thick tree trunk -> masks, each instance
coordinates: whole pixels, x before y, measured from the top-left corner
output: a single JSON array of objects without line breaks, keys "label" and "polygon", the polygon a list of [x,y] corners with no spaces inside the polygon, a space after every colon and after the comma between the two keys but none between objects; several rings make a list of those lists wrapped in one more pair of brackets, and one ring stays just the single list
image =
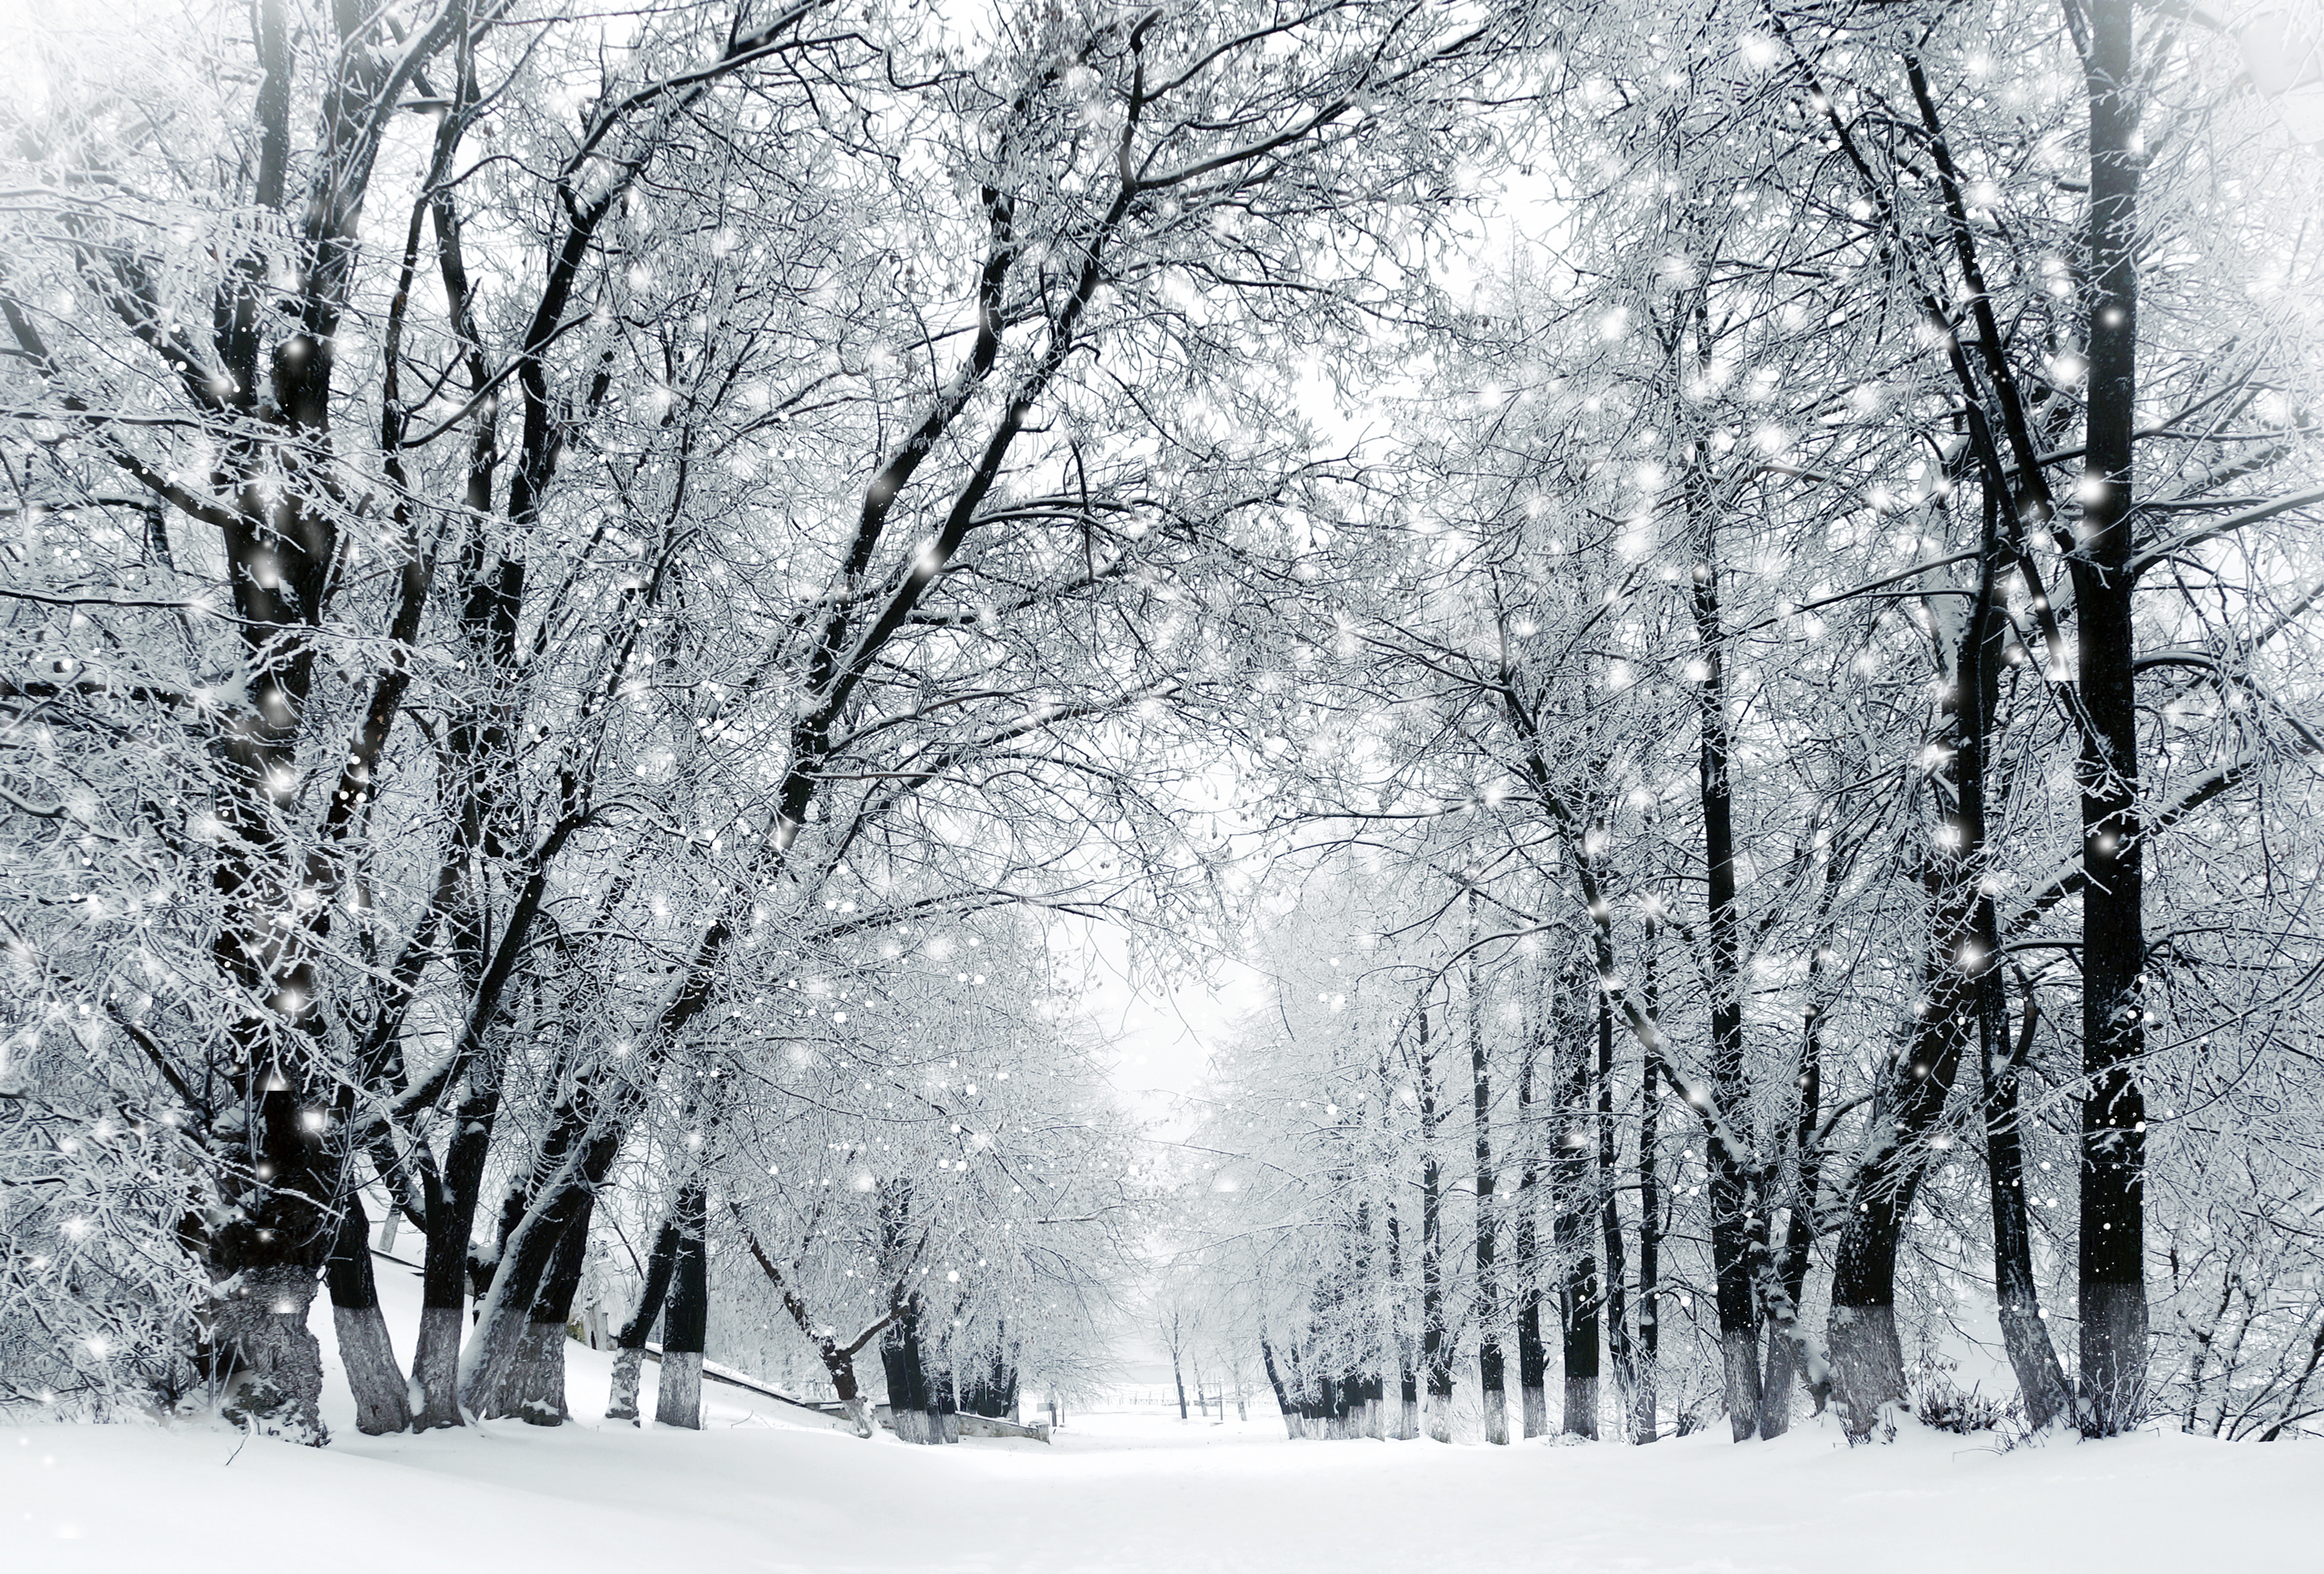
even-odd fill
[{"label": "thick tree trunk", "polygon": [[313,1269],[290,1266],[246,1271],[236,1288],[217,1307],[212,1336],[216,1348],[232,1353],[233,1366],[223,1380],[221,1413],[229,1421],[262,1434],[318,1447],[329,1438],[318,1411],[322,1373],[319,1344],[307,1326],[309,1312],[317,1285]]},{"label": "thick tree trunk", "polygon": [[[337,1220],[320,1204],[337,1192],[342,1164],[327,1151],[326,1135],[309,1126],[304,1116],[320,1100],[300,1095],[297,1083],[310,1072],[306,1028],[313,1017],[311,969],[290,991],[311,1002],[297,1024],[248,1018],[235,1025],[235,1049],[265,1091],[252,1090],[236,1101],[241,1109],[254,1109],[254,1124],[220,1133],[219,1156],[228,1175],[245,1170],[252,1179],[227,1186],[232,1215],[208,1240],[208,1266],[222,1289],[211,1313],[208,1368],[229,1419],[258,1434],[319,1447],[329,1438],[320,1416],[321,1367],[319,1347],[305,1324],[319,1275],[337,1234]],[[240,941],[222,932],[218,945],[240,951]],[[259,979],[267,992],[276,984]]]},{"label": "thick tree trunk", "polygon": [[482,1396],[497,1392],[525,1345],[537,1298],[567,1231],[578,1220],[585,1229],[595,1192],[610,1172],[622,1143],[618,1121],[606,1120],[606,1129],[588,1136],[591,1114],[569,1103],[552,1132],[534,1172],[545,1183],[566,1171],[566,1160],[580,1148],[575,1172],[540,1203],[540,1212],[530,1228],[512,1230],[500,1257],[491,1266],[492,1279],[479,1309],[478,1323],[461,1361],[460,1399],[469,1409],[478,1409]]},{"label": "thick tree trunk", "polygon": [[462,1424],[458,1377],[470,1247],[492,1135],[499,1106],[501,1083],[496,1066],[487,1066],[481,1057],[467,1094],[459,1104],[440,1174],[429,1188],[422,1282],[422,1312],[412,1376],[422,1397],[415,1428],[421,1431]]},{"label": "thick tree trunk", "polygon": [[386,1322],[379,1304],[369,1250],[369,1223],[359,1192],[350,1187],[335,1245],[325,1267],[341,1363],[357,1409],[357,1431],[371,1435],[404,1431],[411,1427],[410,1387],[393,1354]]},{"label": "thick tree trunk", "polygon": [[899,1441],[925,1445],[940,1440],[930,1437],[927,1425],[928,1395],[918,1336],[917,1307],[908,1309],[881,1337],[881,1352],[887,1386],[891,1425]]},{"label": "thick tree trunk", "polygon": [[2133,572],[2138,308],[2137,222],[2140,172],[2144,154],[2134,88],[2134,0],[2091,0],[2086,71],[2091,109],[2087,293],[2089,370],[2086,410],[2087,472],[2080,550],[2071,557],[2083,746],[2079,764],[2083,836],[2082,930],[2084,1095],[2081,1123],[2079,1252],[2080,1426],[2088,1436],[2112,1436],[2138,1423],[2145,1406],[2148,1316],[2144,1277],[2144,1101],[2135,1074],[2145,1032],[2143,830],[2140,821]]},{"label": "thick tree trunk", "polygon": [[566,1229],[528,1312],[521,1356],[509,1368],[484,1413],[493,1416],[514,1416],[537,1426],[560,1425],[568,1416],[564,1366],[571,1303],[580,1280],[594,1209],[593,1193]]},{"label": "thick tree trunk", "polygon": [[615,1336],[616,1356],[606,1414],[607,1419],[638,1421],[638,1398],[644,1348],[660,1312],[675,1272],[682,1230],[674,1214],[661,1224],[649,1256],[645,1278],[635,1310]]},{"label": "thick tree trunk", "polygon": [[1180,1358],[1178,1351],[1174,1348],[1171,1353],[1174,1382],[1180,1418],[1182,1423],[1191,1419]]},{"label": "thick tree trunk", "polygon": [[702,1426],[701,1375],[709,1307],[706,1228],[706,1192],[698,1181],[681,1187],[673,1212],[679,1237],[673,1265],[671,1290],[665,1316],[664,1348],[659,1382],[656,1418],[657,1424],[698,1430]]},{"label": "thick tree trunk", "polygon": [[936,1445],[957,1441],[956,1430],[947,1437],[945,1421],[951,1410],[947,1395],[939,1396],[939,1384],[949,1389],[948,1374],[943,1374],[920,1333],[920,1305],[916,1298],[883,1335],[881,1348],[888,1385],[891,1422],[899,1440],[917,1444]]}]

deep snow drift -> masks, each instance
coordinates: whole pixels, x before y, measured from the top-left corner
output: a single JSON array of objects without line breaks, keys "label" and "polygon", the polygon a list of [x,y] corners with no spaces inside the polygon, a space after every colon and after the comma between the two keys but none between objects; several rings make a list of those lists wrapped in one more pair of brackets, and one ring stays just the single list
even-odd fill
[{"label": "deep snow drift", "polygon": [[[611,1358],[568,1348],[572,1424],[550,1431],[510,1422],[421,1437],[362,1438],[335,1370],[326,1408],[337,1441],[320,1452],[240,1437],[219,1425],[0,1427],[0,1569],[205,1571],[280,1566],[285,1545],[338,1574],[466,1570],[812,1570],[824,1574],[1025,1570],[1330,1570],[1332,1574],[1475,1570],[1864,1574],[2275,1569],[2324,1567],[2324,1445],[2226,1445],[2165,1433],[1996,1452],[1980,1439],[1908,1431],[1893,1446],[1847,1450],[1833,1431],[1810,1426],[1775,1444],[1736,1447],[1712,1437],[1633,1447],[1285,1441],[1273,1415],[1220,1425],[1141,1411],[1073,1415],[1055,1444],[988,1441],[928,1450],[774,1420],[740,1391],[712,1385],[702,1433],[601,1422]],[[417,1298],[382,1264],[400,1354],[407,1354]],[[327,1309],[315,1319],[330,1355]]]}]

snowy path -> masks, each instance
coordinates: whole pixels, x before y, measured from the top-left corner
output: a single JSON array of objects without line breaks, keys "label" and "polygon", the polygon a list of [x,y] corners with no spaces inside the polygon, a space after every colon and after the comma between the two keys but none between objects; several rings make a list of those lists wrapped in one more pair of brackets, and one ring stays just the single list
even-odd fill
[{"label": "snowy path", "polygon": [[572,1348],[571,1395],[577,1423],[549,1431],[508,1422],[459,1433],[367,1440],[354,1432],[343,1387],[327,1413],[339,1440],[323,1452],[240,1439],[218,1427],[0,1427],[0,1570],[226,1570],[244,1568],[244,1540],[276,1524],[336,1574],[413,1570],[811,1570],[817,1574],[972,1574],[1066,1570],[1388,1574],[1459,1569],[1554,1574],[1961,1574],[2324,1569],[2324,1447],[2222,1445],[2170,1434],[1993,1455],[1970,1441],[1933,1433],[1851,1452],[1821,1429],[1753,1448],[1699,1438],[1647,1448],[1285,1442],[1274,1421],[1217,1426],[1130,1413],[1077,1416],[1054,1446],[985,1441],[936,1450],[773,1422],[736,1389],[712,1387],[709,1429],[700,1433],[600,1424],[609,1358]]},{"label": "snowy path", "polygon": [[[908,1570],[1333,1570],[1836,1571],[2303,1569],[2324,1565],[2324,1449],[2223,1446],[2161,1436],[1997,1458],[1926,1437],[1852,1454],[1819,1434],[1746,1450],[1697,1439],[1652,1449],[1301,1444],[1146,1417],[1093,1416],[1056,1445],[988,1442],[933,1450],[752,1422],[732,1413],[703,1434],[578,1424],[549,1433],[507,1422],[466,1434],[372,1441],[349,1435],[323,1453],[252,1441],[222,1431],[38,1427],[0,1436],[0,1565],[11,1569],[237,1569],[238,1529],[278,1521],[334,1570],[753,1569],[894,1574]],[[2092,1511],[2098,1532],[2080,1542],[2060,1527],[2078,1502]]]}]

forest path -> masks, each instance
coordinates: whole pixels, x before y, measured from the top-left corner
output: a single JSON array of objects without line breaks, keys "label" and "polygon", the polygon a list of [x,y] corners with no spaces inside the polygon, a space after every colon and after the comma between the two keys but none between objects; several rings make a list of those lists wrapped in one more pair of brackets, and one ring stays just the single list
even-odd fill
[{"label": "forest path", "polygon": [[[1893,1446],[1849,1450],[1820,1423],[1771,1445],[1732,1446],[1716,1435],[1633,1447],[1286,1441],[1272,1414],[1222,1425],[1151,1410],[1073,1413],[1054,1444],[986,1440],[936,1450],[774,1422],[743,1391],[711,1385],[703,1432],[601,1422],[610,1357],[569,1346],[571,1425],[546,1430],[510,1422],[424,1436],[360,1437],[341,1383],[326,1398],[337,1441],[324,1451],[242,1439],[223,1426],[0,1426],[0,1566],[11,1573],[163,1568],[183,1574],[247,1568],[243,1528],[272,1522],[335,1574],[769,1569],[791,1574],[2060,1574],[2319,1567],[2324,1447],[2226,1444],[2167,1433],[1995,1452],[1983,1441],[1909,1429]],[[405,1287],[382,1283],[392,1313]]]}]

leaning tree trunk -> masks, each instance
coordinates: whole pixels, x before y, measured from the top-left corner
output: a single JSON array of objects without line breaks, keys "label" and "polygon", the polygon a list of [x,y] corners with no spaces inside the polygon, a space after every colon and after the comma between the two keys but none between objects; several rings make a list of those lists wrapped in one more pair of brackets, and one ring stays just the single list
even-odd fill
[{"label": "leaning tree trunk", "polygon": [[514,1416],[534,1425],[558,1426],[569,1414],[566,1388],[565,1357],[571,1306],[585,1265],[589,1230],[594,1210],[594,1194],[586,1196],[558,1241],[549,1267],[529,1307],[521,1350],[482,1412],[488,1416]]},{"label": "leaning tree trunk", "polygon": [[369,1250],[369,1225],[359,1191],[350,1186],[332,1253],[326,1265],[326,1277],[333,1305],[334,1323],[341,1362],[356,1405],[358,1431],[369,1435],[404,1431],[412,1427],[409,1386],[392,1351],[387,1325],[379,1303]]},{"label": "leaning tree trunk", "polygon": [[1997,998],[1980,1016],[1989,1200],[1994,1234],[1996,1293],[2004,1346],[2018,1381],[2025,1422],[2037,1431],[2063,1413],[2071,1402],[2045,1319],[2042,1316],[2032,1255],[2029,1213],[2024,1191],[2024,1164],[2020,1124],[2019,1077],[2029,1057],[2037,1020],[2036,1003],[2029,990],[2022,1030],[2013,1050]]},{"label": "leaning tree trunk", "polygon": [[[604,1185],[621,1147],[623,1117],[596,1109],[595,1089],[578,1090],[561,1110],[532,1172],[547,1192],[521,1212],[533,1216],[529,1226],[521,1222],[506,1232],[502,1253],[490,1266],[491,1281],[481,1300],[477,1326],[461,1361],[460,1398],[469,1409],[478,1409],[484,1396],[496,1393],[525,1350],[540,1294],[567,1229],[578,1220],[586,1226],[596,1190]],[[641,1072],[650,1074],[652,1061]]]},{"label": "leaning tree trunk", "polygon": [[1989,1013],[1979,1003],[1995,998],[1999,965],[1997,926],[1987,882],[1985,749],[1991,733],[2004,634],[1997,595],[2003,494],[1988,475],[1975,593],[1953,649],[1939,712],[1949,756],[1928,780],[1941,813],[1925,856],[1931,888],[1930,946],[1923,963],[1923,997],[1903,1063],[1889,1066],[1871,1116],[1877,1140],[1857,1171],[1835,1264],[1831,1324],[1831,1378],[1843,1424],[1852,1438],[1869,1434],[1881,1406],[1904,1396],[1904,1363],[1894,1312],[1894,1269],[1902,1231],[1928,1160],[1928,1143],[1943,1112],[1970,1034]]},{"label": "leaning tree trunk", "polygon": [[2145,1405],[2148,1320],[2144,1278],[2144,1104],[2135,1070],[2144,1048],[2146,953],[2143,926],[2143,830],[2139,820],[2134,555],[2139,178],[2144,153],[2134,87],[2134,0],[2091,0],[2086,70],[2091,114],[2088,273],[2089,369],[2081,548],[2069,559],[2075,595],[2082,750],[2078,762],[2083,835],[2082,933],[2084,1095],[2082,1099],[2079,1249],[2080,1427],[2088,1436],[2113,1435],[2138,1423]]},{"label": "leaning tree trunk", "polygon": [[1903,1062],[1890,1065],[1871,1117],[1873,1129],[1884,1135],[1858,1168],[1835,1258],[1829,1339],[1834,1398],[1848,1435],[1859,1439],[1871,1433],[1882,1406],[1904,1398],[1904,1359],[1895,1316],[1895,1270],[1901,1233],[1924,1169],[1928,1140],[1936,1125],[1965,1045],[1960,998],[1969,988],[1962,971],[1967,937],[1957,925],[1940,924],[1939,944],[1923,981],[1930,1005],[1915,1026]]},{"label": "leaning tree trunk", "polygon": [[681,1234],[675,1213],[659,1227],[648,1259],[645,1278],[635,1310],[615,1336],[616,1352],[605,1418],[635,1422],[639,1420],[638,1401],[645,1348],[674,1276]]},{"label": "leaning tree trunk", "polygon": [[702,1376],[709,1302],[706,1229],[706,1192],[698,1181],[681,1188],[674,1211],[679,1236],[673,1266],[673,1284],[666,1313],[663,1357],[659,1373],[656,1423],[699,1431],[702,1424]]}]

